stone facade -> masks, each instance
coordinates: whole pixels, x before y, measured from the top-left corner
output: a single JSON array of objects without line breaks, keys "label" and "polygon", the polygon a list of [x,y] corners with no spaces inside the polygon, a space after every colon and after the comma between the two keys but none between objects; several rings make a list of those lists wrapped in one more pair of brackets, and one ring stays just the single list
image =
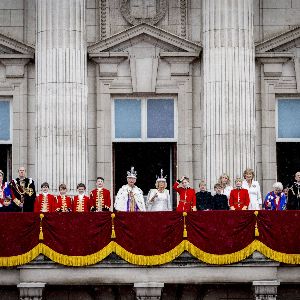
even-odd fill
[{"label": "stone facade", "polygon": [[[112,100],[115,96],[128,97],[133,95],[172,96],[177,102],[175,175],[188,174],[196,187],[201,178],[207,178],[210,189],[221,172],[228,172],[231,177],[240,175],[245,167],[254,168],[265,195],[278,176],[276,149],[276,105],[278,97],[299,98],[300,92],[300,0],[235,0],[230,2],[232,6],[221,0],[150,0],[75,0],[71,8],[68,1],[47,0],[0,0],[0,98],[12,100],[12,172],[14,176],[18,166],[25,165],[29,176],[35,178],[38,186],[44,180],[49,180],[54,191],[61,180],[67,181],[73,193],[78,180],[84,181],[92,189],[96,176],[105,176],[107,188],[113,189]],[[236,299],[238,293],[244,299],[252,299],[254,290],[256,299],[274,299],[277,290],[282,300],[286,295],[295,295],[296,286],[290,286],[300,282],[298,267],[282,266],[263,259],[246,266],[242,264],[223,267],[210,267],[194,262],[186,268],[180,268],[176,265],[148,269],[129,266],[123,263],[119,273],[115,270],[119,265],[103,268],[105,264],[85,269],[70,270],[47,262],[38,262],[16,269],[1,269],[0,283],[9,300],[19,292],[9,287],[18,285],[22,299],[39,299],[44,283],[46,299],[54,299],[57,292],[62,300],[73,293],[58,289],[63,277],[63,284],[90,287],[77,287],[77,295],[83,295],[81,299],[102,299],[102,293],[106,294],[105,299],[114,299],[121,293],[125,299],[132,299],[135,294],[141,299],[156,299],[160,291],[165,299],[173,299],[179,295],[183,299],[195,299],[200,295],[206,299]],[[219,105],[226,98],[237,111],[222,111]],[[75,75],[76,81],[53,76],[57,73]],[[246,285],[245,293],[236,285],[228,293],[227,283]],[[218,116],[225,123],[218,130],[212,121]],[[228,52],[228,67],[217,63]],[[72,62],[66,54],[73,51],[80,59]],[[236,136],[240,136],[237,148],[232,147]],[[47,123],[43,116],[47,112],[52,119]],[[61,122],[56,113],[57,110],[67,122]],[[212,283],[220,284],[219,288],[209,289]],[[67,154],[76,150],[72,161]],[[239,55],[239,61],[234,60],[230,55]],[[77,110],[78,114],[70,113],[69,108]],[[243,77],[243,70],[247,70],[247,77]],[[151,295],[144,295],[145,288]],[[59,57],[57,65],[52,64]],[[38,283],[29,287],[28,283]],[[63,106],[63,111],[56,109]]]}]

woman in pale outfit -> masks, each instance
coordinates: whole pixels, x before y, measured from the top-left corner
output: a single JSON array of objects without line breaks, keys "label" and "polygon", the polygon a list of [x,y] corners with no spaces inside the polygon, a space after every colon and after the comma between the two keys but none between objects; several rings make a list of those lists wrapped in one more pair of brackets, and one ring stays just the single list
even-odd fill
[{"label": "woman in pale outfit", "polygon": [[222,188],[222,194],[226,195],[229,200],[230,193],[233,188],[230,184],[230,178],[228,174],[224,173],[219,177],[218,183],[221,184]]},{"label": "woman in pale outfit", "polygon": [[248,168],[244,171],[243,175],[244,179],[242,184],[242,188],[247,189],[249,193],[250,199],[250,204],[248,208],[248,210],[258,210],[262,209],[262,199],[260,186],[258,182],[254,180],[255,174],[253,170]]},{"label": "woman in pale outfit", "polygon": [[163,177],[163,170],[161,170],[161,173],[159,177],[157,177],[155,185],[156,188],[149,191],[147,198],[147,210],[150,211],[168,211],[172,210],[169,191],[165,188],[167,187],[166,177]]}]

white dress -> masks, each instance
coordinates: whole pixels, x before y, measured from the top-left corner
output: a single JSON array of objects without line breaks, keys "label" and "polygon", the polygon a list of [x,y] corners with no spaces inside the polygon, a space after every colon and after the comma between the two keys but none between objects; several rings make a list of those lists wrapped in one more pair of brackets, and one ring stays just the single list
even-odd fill
[{"label": "white dress", "polygon": [[250,188],[246,180],[244,180],[242,184],[242,188],[247,189],[250,197],[250,203],[248,209],[249,210],[260,210],[260,206],[258,205],[262,205],[262,199],[260,186],[258,182],[256,181],[252,181]]},{"label": "white dress", "polygon": [[129,194],[131,190],[134,196],[135,202],[137,206],[139,211],[146,211],[144,199],[142,190],[136,186],[135,185],[132,189],[129,185],[123,185],[119,190],[116,196],[114,207],[117,211],[129,211],[128,206]]},{"label": "white dress", "polygon": [[223,189],[223,193],[222,194],[226,195],[228,199],[229,199],[229,198],[231,191],[233,188],[232,186],[227,186]]},{"label": "white dress", "polygon": [[[147,199],[147,210],[150,211],[168,211],[172,210],[169,192],[166,188],[163,192],[160,192],[156,189],[151,189],[148,194]],[[156,193],[157,195],[152,202],[150,200],[153,198]]]}]

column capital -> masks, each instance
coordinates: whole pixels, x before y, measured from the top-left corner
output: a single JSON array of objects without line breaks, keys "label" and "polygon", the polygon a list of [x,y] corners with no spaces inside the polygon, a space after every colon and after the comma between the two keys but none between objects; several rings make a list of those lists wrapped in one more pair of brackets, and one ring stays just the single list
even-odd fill
[{"label": "column capital", "polygon": [[45,288],[46,283],[38,282],[32,282],[28,283],[24,282],[17,285],[17,286],[20,292],[20,300],[41,300],[42,298],[43,289]]},{"label": "column capital", "polygon": [[164,286],[164,283],[154,282],[151,282],[147,283],[134,283],[134,287],[136,294],[136,298],[139,300],[157,300],[161,299],[162,290]]}]

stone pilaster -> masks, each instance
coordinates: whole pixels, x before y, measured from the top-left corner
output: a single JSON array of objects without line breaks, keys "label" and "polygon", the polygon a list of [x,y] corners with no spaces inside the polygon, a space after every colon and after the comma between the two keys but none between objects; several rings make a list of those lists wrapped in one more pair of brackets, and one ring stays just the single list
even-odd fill
[{"label": "stone pilaster", "polygon": [[215,0],[203,0],[203,70],[204,76],[203,99],[203,168],[202,173],[207,179],[209,188],[212,188],[220,174],[224,172],[228,173],[230,177],[241,176],[243,171],[247,167],[255,168],[255,108],[254,87],[255,73],[253,31],[253,0],[235,0],[231,1]]},{"label": "stone pilaster", "polygon": [[87,87],[86,80],[87,58],[85,38],[85,0],[76,0],[71,2],[67,0],[56,0],[50,1],[36,0],[37,31],[36,54],[37,108],[37,174],[38,184],[44,181],[48,181],[51,189],[56,190],[60,183],[66,183],[73,194],[78,182],[87,183]]},{"label": "stone pilaster", "polygon": [[43,289],[44,289],[46,284],[44,283],[37,282],[33,282],[31,283],[19,283],[17,287],[19,288],[20,294],[20,300],[41,300],[42,298]]},{"label": "stone pilaster", "polygon": [[139,300],[157,300],[161,299],[162,290],[164,286],[164,283],[150,282],[148,283],[134,283],[134,287],[136,294],[136,298]]},{"label": "stone pilaster", "polygon": [[277,287],[281,284],[277,281],[254,281],[253,283],[255,295],[255,300],[276,300],[277,298]]}]

